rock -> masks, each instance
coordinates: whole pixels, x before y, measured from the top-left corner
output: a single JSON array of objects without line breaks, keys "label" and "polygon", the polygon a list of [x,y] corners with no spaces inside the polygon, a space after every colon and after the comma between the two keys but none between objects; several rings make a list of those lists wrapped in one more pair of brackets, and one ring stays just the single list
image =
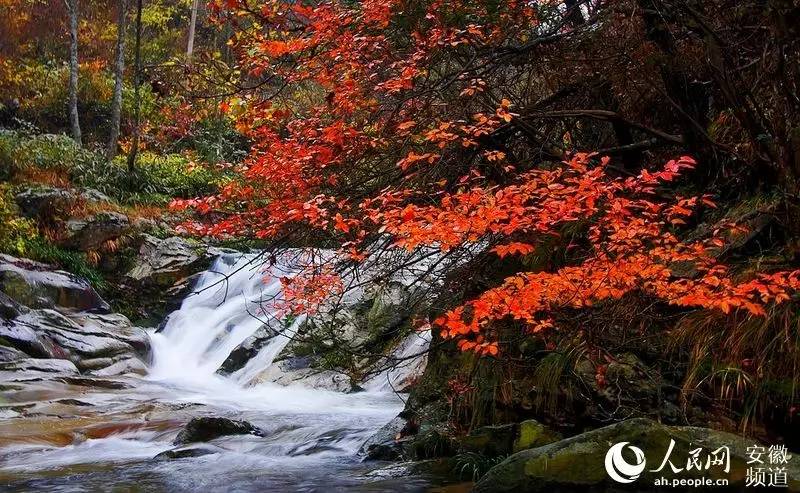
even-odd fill
[{"label": "rock", "polygon": [[55,270],[50,266],[29,260],[4,255],[0,255],[0,290],[19,304],[32,308],[52,308],[57,307],[61,309],[105,313],[110,312],[110,307],[99,295],[87,281],[64,271]]},{"label": "rock", "polygon": [[271,382],[286,386],[293,385],[298,385],[310,388],[322,389],[340,392],[349,392],[353,387],[350,377],[344,374],[330,370],[322,370],[308,367],[311,358],[303,357],[294,357],[275,362],[260,373],[246,384],[250,386],[257,385],[264,382]]},{"label": "rock", "polygon": [[107,357],[125,353],[136,353],[131,345],[117,338],[99,326],[87,326],[83,327],[60,313],[53,310],[34,310],[15,319],[14,323],[33,329],[39,337],[44,336],[62,350],[71,355],[70,359],[81,358],[89,359]]},{"label": "rock", "polygon": [[18,303],[3,292],[0,292],[0,320],[9,320],[14,318],[27,311],[27,308]]},{"label": "rock", "polygon": [[95,250],[107,241],[115,239],[127,233],[130,228],[130,221],[126,215],[115,212],[101,212],[83,219],[72,219],[66,222],[67,237],[64,241],[68,246],[84,251]]},{"label": "rock", "polygon": [[133,268],[126,274],[126,278],[136,283],[166,287],[173,286],[177,281],[187,277],[206,267],[211,261],[208,247],[201,245],[194,245],[187,240],[177,237],[171,237],[162,240],[149,235],[143,234],[143,241]]},{"label": "rock", "polygon": [[14,348],[0,345],[0,362],[13,362],[18,360],[30,358],[31,357],[27,354]]},{"label": "rock", "polygon": [[74,192],[64,189],[49,187],[37,187],[35,188],[27,188],[23,190],[15,195],[15,200],[23,216],[31,218],[43,218],[52,217],[58,210],[66,210],[67,206],[75,203],[78,198]]},{"label": "rock", "polygon": [[516,435],[516,424],[509,424],[490,426],[485,426],[474,430],[469,434],[463,437],[458,440],[460,447],[463,451],[473,452],[492,457],[506,455],[512,452]]},{"label": "rock", "polygon": [[[646,419],[632,419],[543,446],[516,453],[490,470],[475,486],[474,492],[607,491],[622,486],[610,478],[605,466],[605,458],[612,445],[625,442],[640,449],[644,455],[641,476],[627,483],[626,490],[641,491],[653,491],[656,480],[664,476],[667,480],[699,478],[727,479],[732,487],[743,488],[747,467],[747,447],[754,446],[754,441],[735,435],[703,428],[666,426]],[[730,450],[730,472],[726,474],[721,466],[689,470],[685,467],[691,451],[700,447],[703,466],[710,453],[724,446]],[[790,488],[800,488],[800,460],[794,465],[790,459],[787,470]],[[670,467],[657,471],[669,449],[671,439],[676,443],[670,455],[673,464],[685,470],[674,474]],[[625,449],[631,454],[623,456],[626,463],[636,465],[633,451]]]},{"label": "rock", "polygon": [[197,457],[220,453],[222,449],[208,445],[203,446],[179,447],[160,453],[154,457],[154,460],[165,460],[187,458]]},{"label": "rock", "polygon": [[80,198],[88,202],[100,203],[101,202],[111,202],[112,200],[110,197],[103,193],[98,190],[91,188],[84,188],[80,193]]},{"label": "rock", "polygon": [[107,357],[105,358],[101,358],[87,359],[79,360],[76,364],[80,371],[84,372],[88,371],[97,370],[110,366],[115,362],[114,358]]},{"label": "rock", "polygon": [[544,425],[532,419],[520,422],[517,428],[516,438],[513,444],[513,452],[534,448],[552,443],[562,439],[561,436]]},{"label": "rock", "polygon": [[84,312],[68,314],[69,318],[85,328],[90,332],[102,332],[110,336],[120,340],[128,344],[134,348],[136,354],[145,361],[149,359],[150,349],[150,338],[144,328],[133,326],[129,319],[122,314],[116,313],[101,314]]},{"label": "rock", "polygon": [[265,432],[246,421],[240,421],[217,417],[201,417],[199,418],[193,418],[178,435],[173,442],[176,445],[198,442],[206,442],[222,436],[233,435],[242,435],[249,434],[263,437]]},{"label": "rock", "polygon": [[72,362],[62,359],[43,359],[29,358],[12,362],[0,363],[0,371],[11,371],[34,372],[77,374],[78,370]]},{"label": "rock", "polygon": [[515,452],[548,444],[560,440],[561,436],[535,420],[529,420],[516,424],[509,424],[489,426],[485,426],[474,430],[469,434],[458,439],[459,444],[462,451],[477,453],[489,457],[495,457],[507,455]]},{"label": "rock", "polygon": [[410,440],[404,436],[409,424],[405,419],[398,416],[381,428],[364,443],[359,450],[359,454],[363,456],[363,461],[389,461],[400,460],[405,457],[405,447]]},{"label": "rock", "polygon": [[99,376],[113,376],[127,374],[147,375],[147,368],[142,361],[136,358],[124,358],[105,367],[91,372],[92,375]]},{"label": "rock", "polygon": [[69,352],[61,348],[48,337],[44,334],[40,335],[32,326],[27,323],[15,320],[0,324],[0,337],[9,345],[14,348],[25,352],[33,357],[44,358],[69,358]]},{"label": "rock", "polygon": [[[81,313],[73,314],[74,318],[53,310],[46,309],[29,311],[10,321],[0,324],[0,337],[11,346],[32,356],[42,358],[59,358],[72,360],[82,370],[99,370],[127,359],[146,359],[148,355],[149,342],[143,329],[122,324],[128,320],[122,316],[102,315]],[[125,365],[116,365],[110,372],[130,372],[143,373],[144,365],[140,362],[136,363],[130,362]]]},{"label": "rock", "polygon": [[258,329],[231,352],[219,369],[217,373],[224,375],[231,374],[244,367],[250,359],[256,356],[263,347],[276,335],[276,331],[268,326],[265,325]]}]

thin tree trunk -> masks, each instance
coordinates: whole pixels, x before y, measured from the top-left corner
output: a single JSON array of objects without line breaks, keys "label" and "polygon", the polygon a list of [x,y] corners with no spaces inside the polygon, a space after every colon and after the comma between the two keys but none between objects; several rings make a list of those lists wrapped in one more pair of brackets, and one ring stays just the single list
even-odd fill
[{"label": "thin tree trunk", "polygon": [[117,26],[118,32],[116,47],[116,56],[114,70],[115,83],[112,101],[111,116],[111,126],[106,156],[109,161],[116,157],[117,153],[117,147],[120,131],[121,110],[124,75],[124,60],[126,21],[128,4],[128,0],[120,0]]},{"label": "thin tree trunk", "polygon": [[69,78],[69,116],[71,132],[73,139],[80,144],[81,142],[81,131],[79,122],[78,105],[78,78],[79,74],[78,55],[78,30],[79,0],[65,0],[69,18],[70,45]]},{"label": "thin tree trunk", "polygon": [[190,62],[193,54],[195,33],[196,27],[196,22],[199,4],[199,0],[193,0],[191,10],[191,16],[189,28],[187,48],[187,61]]},{"label": "thin tree trunk", "polygon": [[128,155],[127,162],[128,169],[131,173],[135,168],[136,159],[138,151],[140,128],[140,100],[141,70],[141,36],[142,26],[141,22],[142,8],[142,0],[136,0],[135,40],[134,86],[134,123],[131,150]]}]

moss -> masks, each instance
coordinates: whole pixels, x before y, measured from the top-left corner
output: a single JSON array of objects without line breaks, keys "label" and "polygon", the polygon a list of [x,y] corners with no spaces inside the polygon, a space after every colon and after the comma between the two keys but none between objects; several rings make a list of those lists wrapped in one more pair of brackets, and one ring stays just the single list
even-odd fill
[{"label": "moss", "polygon": [[518,428],[517,437],[513,445],[513,451],[516,452],[527,449],[534,448],[552,443],[561,439],[560,435],[554,432],[544,425],[535,420],[527,420],[520,423]]}]

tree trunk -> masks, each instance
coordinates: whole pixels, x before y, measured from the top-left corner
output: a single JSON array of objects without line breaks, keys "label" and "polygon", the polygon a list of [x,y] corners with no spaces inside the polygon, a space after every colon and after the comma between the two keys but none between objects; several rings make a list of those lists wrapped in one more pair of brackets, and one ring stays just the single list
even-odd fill
[{"label": "tree trunk", "polygon": [[120,128],[122,97],[124,76],[124,60],[126,21],[128,2],[127,0],[120,0],[117,26],[118,32],[116,47],[116,56],[114,70],[115,83],[112,101],[111,116],[111,126],[106,156],[110,162],[117,154],[117,145],[120,132]]},{"label": "tree trunk", "polygon": [[79,0],[65,0],[69,18],[70,47],[69,96],[69,118],[72,137],[76,142],[81,143],[81,131],[79,122],[78,105],[78,78],[79,74],[78,55],[78,30]]},{"label": "tree trunk", "polygon": [[191,14],[188,37],[187,50],[187,62],[191,62],[191,59],[193,54],[195,33],[196,27],[196,22],[199,4],[199,0],[193,0],[191,10]]},{"label": "tree trunk", "polygon": [[132,172],[135,168],[136,159],[138,151],[140,128],[140,96],[141,74],[141,37],[142,25],[141,21],[142,9],[142,0],[136,0],[135,40],[134,86],[134,123],[131,148],[127,160],[128,171]]}]

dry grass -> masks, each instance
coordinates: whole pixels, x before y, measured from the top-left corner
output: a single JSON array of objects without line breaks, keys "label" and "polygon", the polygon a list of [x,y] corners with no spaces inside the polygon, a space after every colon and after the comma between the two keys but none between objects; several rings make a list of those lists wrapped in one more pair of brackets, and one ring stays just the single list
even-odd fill
[{"label": "dry grass", "polygon": [[673,350],[686,350],[689,354],[689,364],[683,386],[684,404],[698,398],[714,398],[738,415],[741,428],[746,429],[759,420],[768,410],[776,407],[788,409],[797,402],[800,392],[800,314],[795,304],[785,303],[769,310],[766,317],[754,317],[742,314],[727,316],[714,312],[698,311],[685,316],[672,331],[671,345]]}]

